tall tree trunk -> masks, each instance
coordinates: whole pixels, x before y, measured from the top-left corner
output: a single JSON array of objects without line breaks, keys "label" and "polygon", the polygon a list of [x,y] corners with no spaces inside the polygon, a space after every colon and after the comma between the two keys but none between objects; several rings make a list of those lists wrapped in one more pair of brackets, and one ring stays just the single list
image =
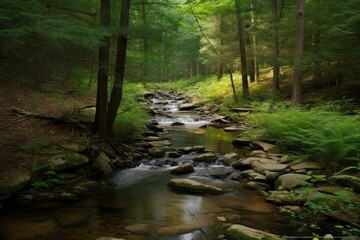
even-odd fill
[{"label": "tall tree trunk", "polygon": [[222,39],[223,25],[223,20],[221,16],[220,15],[219,30],[220,34],[219,45],[217,57],[218,58],[217,65],[217,79],[218,81],[222,79],[223,75],[223,68],[222,53],[223,37]]},{"label": "tall tree trunk", "polygon": [[[99,62],[98,73],[97,94],[96,107],[95,120],[94,125],[97,132],[99,132],[101,137],[106,138],[107,134],[107,129],[106,125],[107,117],[107,109],[108,93],[107,89],[108,81],[109,52],[110,42],[110,37],[106,35],[102,40],[101,44],[99,48]],[[101,25],[105,27],[110,27],[110,0],[101,0]]]},{"label": "tall tree trunk", "polygon": [[[145,36],[143,40],[143,47],[144,55],[143,62],[143,66],[142,70],[143,70],[142,74],[143,82],[146,83],[148,79],[148,58],[148,53],[149,45],[147,37]],[[147,24],[146,4],[145,0],[143,0],[141,1],[142,7],[142,17],[143,25],[146,26]]]},{"label": "tall tree trunk", "polygon": [[273,81],[272,79],[273,85],[273,91],[275,94],[278,93],[279,89],[280,89],[279,85],[280,79],[279,56],[279,38],[278,29],[279,21],[277,0],[272,0],[272,5],[273,25],[273,45],[272,49],[273,53]]},{"label": "tall tree trunk", "polygon": [[242,83],[243,97],[245,98],[249,97],[249,91],[247,75],[246,51],[246,38],[245,31],[242,18],[242,14],[241,9],[240,0],[235,0],[237,14],[238,26],[239,37],[240,51],[241,67],[242,79]]},{"label": "tall tree trunk", "polygon": [[123,85],[125,72],[126,50],[127,44],[127,29],[129,25],[130,5],[130,0],[122,0],[121,9],[120,22],[120,26],[121,32],[118,37],[117,46],[117,51],[115,71],[114,82],[110,100],[108,106],[107,132],[109,135],[112,131],[118,109],[122,100],[123,89]]},{"label": "tall tree trunk", "polygon": [[302,68],[301,59],[303,54],[304,22],[304,1],[306,0],[296,0],[296,22],[295,39],[295,43],[294,66],[294,74],[293,78],[292,97],[292,104],[295,106],[301,104],[301,97],[302,93],[301,88],[301,77],[302,79],[301,68]]},{"label": "tall tree trunk", "polygon": [[[250,68],[249,66],[250,74],[250,82],[254,82],[256,81],[258,76],[257,77],[256,71],[257,73],[257,55],[256,36],[254,30],[253,33],[252,32],[250,42],[251,47],[251,51]],[[255,25],[255,20],[253,8],[253,2],[254,1],[250,0],[250,5],[251,11],[250,18],[251,28],[253,29]]]}]

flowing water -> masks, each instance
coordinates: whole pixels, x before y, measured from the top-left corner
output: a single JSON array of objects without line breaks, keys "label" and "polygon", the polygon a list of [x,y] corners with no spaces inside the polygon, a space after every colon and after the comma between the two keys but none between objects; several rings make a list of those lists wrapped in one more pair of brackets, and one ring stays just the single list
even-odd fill
[{"label": "flowing water", "polygon": [[[203,239],[216,239],[229,225],[220,221],[217,217],[225,217],[229,222],[236,223],[282,235],[291,233],[294,229],[288,226],[289,219],[278,213],[278,209],[273,205],[266,203],[263,198],[252,191],[242,188],[238,182],[227,180],[217,180],[209,177],[205,174],[206,166],[196,167],[195,173],[183,177],[192,179],[226,189],[233,189],[228,193],[221,195],[198,195],[175,192],[167,188],[166,183],[173,177],[170,172],[173,167],[167,166],[157,166],[147,163],[132,169],[123,170],[116,173],[107,182],[112,184],[102,184],[97,190],[75,202],[59,201],[33,202],[24,206],[9,206],[0,211],[0,240],[41,239],[59,239],[63,240],[78,239],[96,239],[102,236],[137,240],[148,239],[180,240]],[[203,145],[208,149],[221,154],[227,153],[234,150],[231,143],[234,135],[215,128],[197,128],[210,122],[207,119],[193,116],[188,113],[178,113],[177,108],[177,103],[170,102],[166,105],[173,117],[155,117],[158,122],[168,130],[167,136],[172,137],[173,147],[180,147],[198,145]],[[185,122],[185,126],[171,127],[171,123],[177,121]],[[155,99],[154,104],[160,100]]]}]

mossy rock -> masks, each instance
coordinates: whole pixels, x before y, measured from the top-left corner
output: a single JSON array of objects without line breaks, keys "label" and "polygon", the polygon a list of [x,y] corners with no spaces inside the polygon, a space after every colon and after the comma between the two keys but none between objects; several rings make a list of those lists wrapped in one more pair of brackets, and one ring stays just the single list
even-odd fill
[{"label": "mossy rock", "polygon": [[56,172],[60,172],[73,169],[85,164],[89,162],[89,160],[87,156],[74,152],[69,152],[67,153],[63,153],[55,156],[48,160],[45,164],[46,165],[45,169],[47,170],[51,170]]},{"label": "mossy rock", "polygon": [[272,234],[259,230],[251,228],[241,225],[232,225],[231,227],[227,229],[225,233],[226,237],[232,240],[278,240],[282,239],[279,236]]},{"label": "mossy rock", "polygon": [[11,194],[22,189],[28,182],[30,179],[30,174],[28,173],[24,173],[20,172],[18,173],[11,175],[13,176],[8,177],[5,179],[0,179],[0,199],[3,195],[7,197]]}]

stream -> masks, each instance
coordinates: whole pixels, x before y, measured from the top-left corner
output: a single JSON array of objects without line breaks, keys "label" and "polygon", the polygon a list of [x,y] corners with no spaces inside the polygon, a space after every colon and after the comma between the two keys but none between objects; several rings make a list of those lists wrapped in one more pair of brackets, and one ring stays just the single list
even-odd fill
[{"label": "stream", "polygon": [[[94,240],[101,237],[107,237],[120,238],[128,240],[157,239],[172,240],[217,239],[231,224],[222,222],[222,217],[226,218],[228,222],[241,224],[250,227],[281,235],[292,235],[296,229],[289,224],[290,219],[285,215],[278,213],[277,207],[264,201],[263,197],[258,195],[253,191],[242,188],[238,181],[234,181],[227,179],[215,179],[207,175],[208,167],[203,164],[196,165],[194,173],[180,177],[192,179],[226,189],[233,189],[228,193],[221,195],[198,195],[176,192],[167,188],[167,182],[172,178],[180,178],[169,173],[175,166],[158,165],[164,159],[156,159],[149,162],[144,161],[138,167],[117,172],[94,191],[78,201],[55,201],[33,202],[24,206],[10,206],[0,211],[0,240],[20,240],[59,239],[63,240],[82,239]],[[247,154],[238,149],[233,149],[232,141],[235,135],[213,127],[199,128],[210,123],[208,118],[195,115],[191,112],[178,110],[178,105],[183,101],[172,101],[164,99],[153,98],[153,106],[165,108],[167,112],[166,116],[155,116],[153,120],[158,122],[160,126],[165,128],[164,136],[172,139],[172,148],[200,145],[213,152],[219,154],[220,160],[223,154],[235,151],[241,154]],[[175,122],[181,122],[185,124],[181,126],[170,126]],[[184,155],[180,159],[188,159],[192,157]]]}]

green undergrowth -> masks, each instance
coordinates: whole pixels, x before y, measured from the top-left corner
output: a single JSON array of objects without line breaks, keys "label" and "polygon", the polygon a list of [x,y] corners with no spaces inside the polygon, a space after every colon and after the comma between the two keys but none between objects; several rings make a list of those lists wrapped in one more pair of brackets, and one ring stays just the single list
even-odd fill
[{"label": "green undergrowth", "polygon": [[297,108],[291,108],[288,104],[284,103],[275,105],[267,104],[260,105],[256,107],[257,113],[251,114],[247,119],[252,124],[253,128],[246,133],[245,135],[257,138],[274,139],[283,150],[296,152],[305,156],[311,160],[320,160],[333,170],[336,170],[342,167],[350,166],[359,164],[360,152],[360,114],[350,115],[344,115],[338,112],[332,111],[326,111],[319,107],[308,110]]},{"label": "green undergrowth", "polygon": [[144,88],[142,84],[126,83],[124,86],[123,95],[123,99],[116,118],[114,127],[115,131],[116,138],[121,141],[127,140],[131,136],[142,131],[144,129],[145,123],[149,118],[149,116],[145,106],[139,103],[138,100],[145,92]]}]

